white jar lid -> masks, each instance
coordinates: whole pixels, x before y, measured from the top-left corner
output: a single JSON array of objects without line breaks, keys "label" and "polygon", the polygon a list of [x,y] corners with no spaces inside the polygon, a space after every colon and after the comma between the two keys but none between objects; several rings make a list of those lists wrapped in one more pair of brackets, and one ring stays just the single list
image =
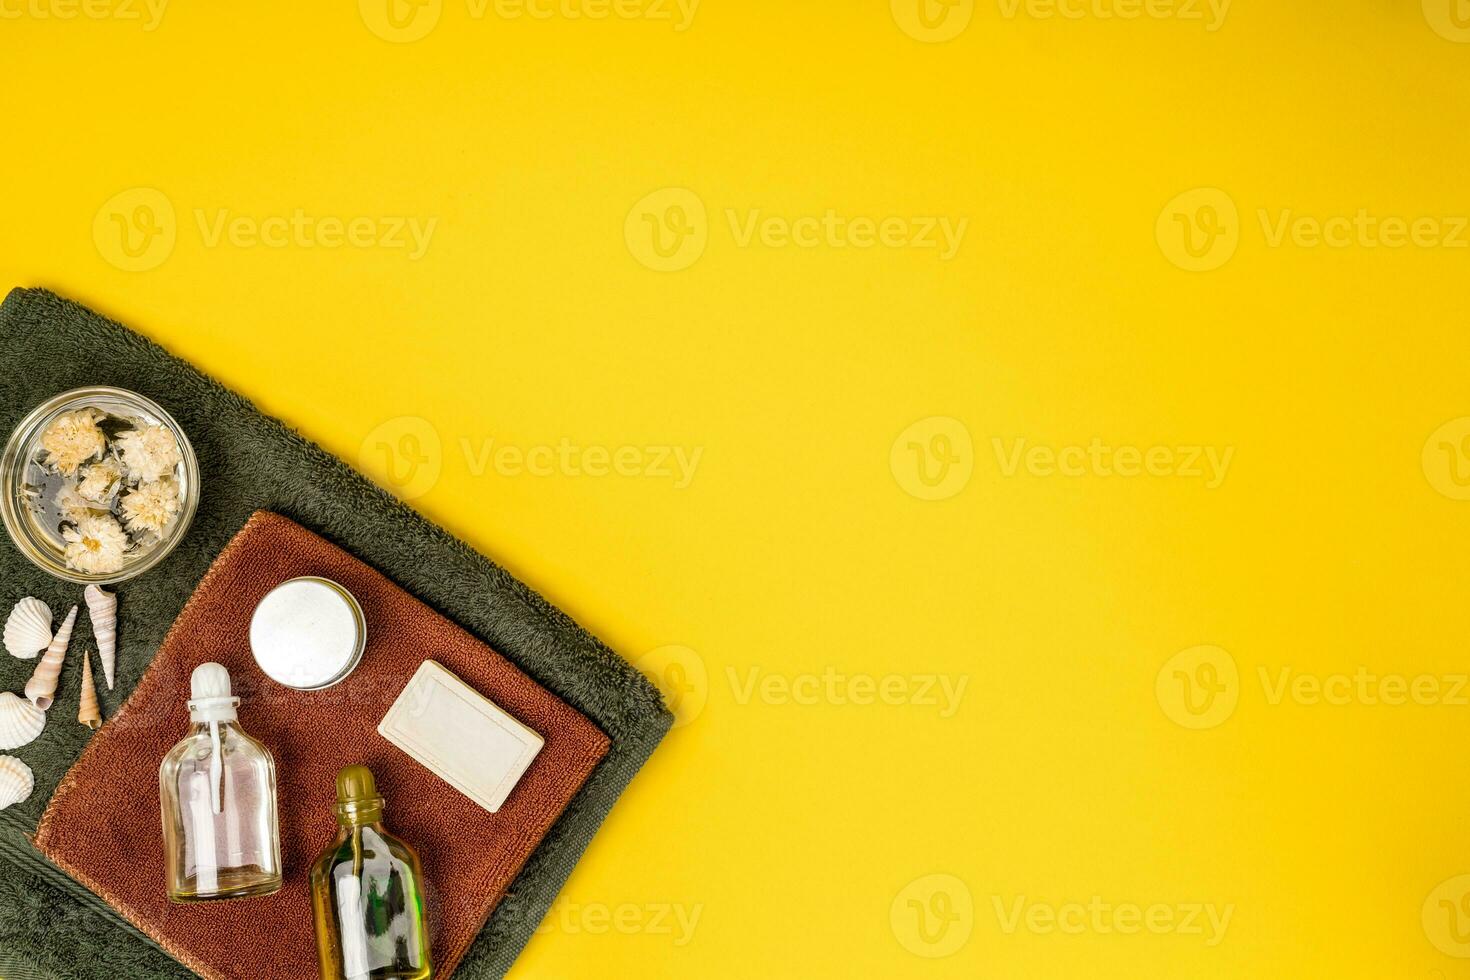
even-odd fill
[{"label": "white jar lid", "polygon": [[338,583],[317,576],[291,579],[273,589],[256,607],[250,624],[250,645],[256,662],[267,676],[283,685],[300,690],[316,690],[336,684],[351,674],[361,660],[366,640],[365,618],[355,597]]}]

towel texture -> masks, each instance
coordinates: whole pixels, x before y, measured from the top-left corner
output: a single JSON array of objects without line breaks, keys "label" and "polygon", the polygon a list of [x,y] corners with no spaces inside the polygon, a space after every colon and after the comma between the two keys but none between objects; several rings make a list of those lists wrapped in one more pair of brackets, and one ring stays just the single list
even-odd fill
[{"label": "towel texture", "polygon": [[[355,558],[283,517],[262,511],[254,515],[209,570],[123,709],[98,733],[66,776],[42,818],[34,843],[44,855],[92,889],[179,960],[210,980],[250,980],[264,976],[310,980],[318,971],[308,875],[310,864],[335,834],[335,774],[356,761],[370,766],[386,799],[389,828],[417,848],[424,862],[433,959],[438,976],[449,977],[515,874],[609,748],[607,736],[504,658]],[[147,819],[158,807],[157,762],[188,729],[188,678],[195,667],[212,659],[231,670],[244,729],[272,750],[277,762],[279,811],[285,878],[282,890],[273,897],[175,907],[166,898],[162,873],[163,841],[159,820]],[[429,656],[543,736],[545,744],[501,809],[492,815],[383,739],[375,727],[416,670]],[[253,608],[276,584],[301,575],[323,576],[344,585],[360,601],[367,624],[368,642],[361,667],[341,684],[319,692],[294,692],[265,678],[251,659],[247,634]]]},{"label": "towel texture", "polygon": [[[109,384],[136,390],[158,401],[184,425],[200,459],[204,494],[194,524],[182,545],[149,574],[120,587],[117,687],[98,692],[110,718],[136,686],[151,658],[209,566],[256,509],[281,513],[345,549],[477,637],[593,722],[610,740],[609,752],[530,857],[461,963],[457,977],[498,977],[508,971],[613,804],[673,722],[647,679],[536,592],[238,396],[125,327],[43,290],[14,290],[0,307],[0,384],[0,430],[7,432],[28,410],[54,393],[89,384]],[[191,975],[106,904],[39,855],[29,838],[55,789],[92,735],[74,722],[80,681],[80,659],[68,658],[47,729],[37,741],[15,752],[36,772],[36,790],[29,800],[0,814],[0,975],[84,980],[140,980]],[[5,603],[33,594],[59,610],[79,600],[79,589],[46,577],[0,536],[0,579]],[[0,690],[19,690],[29,673],[30,663],[0,655]]]}]

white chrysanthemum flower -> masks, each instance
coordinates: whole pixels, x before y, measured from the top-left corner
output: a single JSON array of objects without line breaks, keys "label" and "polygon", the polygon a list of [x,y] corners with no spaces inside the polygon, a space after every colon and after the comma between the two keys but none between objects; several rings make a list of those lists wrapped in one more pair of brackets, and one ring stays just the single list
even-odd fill
[{"label": "white chrysanthemum flower", "polygon": [[130,529],[162,532],[182,508],[177,485],[174,481],[165,479],[130,490],[121,500],[122,517]]},{"label": "white chrysanthemum flower", "polygon": [[165,426],[146,425],[124,432],[117,436],[116,443],[131,482],[152,483],[172,474],[182,457],[178,443],[172,432]]},{"label": "white chrysanthemum flower", "polygon": [[84,498],[90,501],[101,503],[109,500],[115,491],[122,478],[123,473],[121,464],[115,459],[108,458],[86,467],[82,472],[83,476],[77,485],[77,492]]},{"label": "white chrysanthemum flower", "polygon": [[66,482],[59,488],[54,497],[54,503],[64,520],[77,522],[99,510],[105,511],[106,507],[83,497],[72,483]]},{"label": "white chrysanthemum flower", "polygon": [[105,574],[121,570],[129,543],[126,533],[116,519],[109,515],[83,517],[75,526],[67,526],[62,534],[66,541],[65,558],[68,567],[89,574]]},{"label": "white chrysanthemum flower", "polygon": [[102,454],[106,447],[106,437],[97,423],[106,416],[99,409],[88,407],[61,414],[43,431],[41,445],[48,455],[47,463],[66,476],[73,476],[82,462]]}]

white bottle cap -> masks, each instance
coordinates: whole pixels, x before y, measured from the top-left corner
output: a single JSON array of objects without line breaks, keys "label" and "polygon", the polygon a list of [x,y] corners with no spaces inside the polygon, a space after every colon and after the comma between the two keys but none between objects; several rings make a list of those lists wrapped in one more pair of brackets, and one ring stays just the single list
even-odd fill
[{"label": "white bottle cap", "polygon": [[191,676],[191,699],[188,703],[192,723],[199,723],[236,721],[237,717],[236,709],[241,700],[231,694],[231,681],[228,669],[219,663],[207,662],[196,667]]}]

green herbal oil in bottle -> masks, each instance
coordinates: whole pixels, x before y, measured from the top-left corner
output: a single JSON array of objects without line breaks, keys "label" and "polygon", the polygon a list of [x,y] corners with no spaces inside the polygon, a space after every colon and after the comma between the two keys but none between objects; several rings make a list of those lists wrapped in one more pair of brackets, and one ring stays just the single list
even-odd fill
[{"label": "green herbal oil in bottle", "polygon": [[429,980],[433,975],[423,899],[421,862],[413,849],[389,833],[382,824],[384,799],[377,795],[374,776],[364,765],[344,767],[337,778],[338,837],[314,864],[310,873],[321,974],[324,980]]}]

